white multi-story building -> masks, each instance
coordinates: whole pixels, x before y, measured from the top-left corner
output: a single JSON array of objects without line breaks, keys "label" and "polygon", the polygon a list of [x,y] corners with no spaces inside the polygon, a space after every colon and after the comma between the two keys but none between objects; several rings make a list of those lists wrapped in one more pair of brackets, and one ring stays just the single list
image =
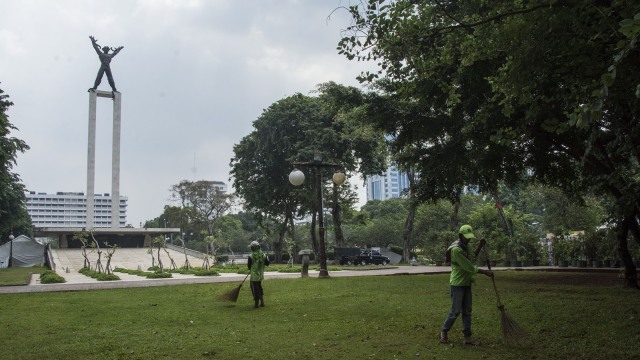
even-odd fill
[{"label": "white multi-story building", "polygon": [[409,182],[407,174],[398,170],[396,165],[392,164],[383,175],[375,175],[367,177],[366,182],[367,201],[374,200],[384,200],[392,198],[398,198],[404,190],[409,188]]},{"label": "white multi-story building", "polygon": [[219,181],[208,181],[212,187],[223,193],[226,193],[227,191],[227,187],[226,183]]},{"label": "white multi-story building", "polygon": [[[87,213],[86,209],[87,197],[83,192],[58,192],[54,194],[39,193],[31,191],[26,193],[26,199],[27,211],[31,218],[33,226],[38,227],[55,228],[53,227],[76,228],[86,227],[86,219]],[[107,192],[106,194],[94,194],[94,215],[93,228],[100,228],[111,227],[111,197]],[[126,227],[126,219],[127,197],[120,196],[119,217],[119,227]]]}]

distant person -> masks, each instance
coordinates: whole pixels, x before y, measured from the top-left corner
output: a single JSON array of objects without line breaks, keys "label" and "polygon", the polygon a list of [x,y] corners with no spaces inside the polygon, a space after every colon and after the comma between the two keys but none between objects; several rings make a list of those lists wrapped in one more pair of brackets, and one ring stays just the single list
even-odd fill
[{"label": "distant person", "polygon": [[446,251],[450,253],[451,271],[449,283],[452,305],[450,310],[441,329],[440,336],[440,343],[449,343],[448,333],[454,324],[458,316],[462,314],[463,333],[464,337],[463,344],[468,345],[479,345],[479,342],[471,338],[472,334],[471,328],[472,318],[472,293],[471,286],[474,281],[474,277],[477,272],[493,278],[493,272],[489,270],[480,269],[472,263],[482,247],[485,243],[485,239],[481,239],[474,253],[470,254],[468,248],[470,240],[476,238],[470,225],[464,225],[459,229],[458,240],[452,243]]},{"label": "distant person", "polygon": [[262,284],[263,279],[264,281],[264,268],[270,264],[269,260],[265,253],[261,249],[260,245],[257,241],[253,241],[250,243],[251,253],[248,259],[248,268],[250,272],[250,284],[254,300],[254,307],[256,308],[265,306],[264,301],[264,294]]},{"label": "distant person", "polygon": [[[109,84],[111,87],[113,92],[117,92],[117,90],[113,78],[110,67],[110,63],[113,57],[115,57],[123,47],[123,45],[115,49],[111,49],[107,46],[103,46],[101,50],[100,47],[97,43],[97,40],[92,36],[90,36],[93,46],[95,50],[99,57],[101,64],[96,78],[93,87],[88,90],[91,91],[95,91],[101,82],[102,77],[106,73]],[[111,50],[115,51],[111,54],[109,54],[110,49]]]}]

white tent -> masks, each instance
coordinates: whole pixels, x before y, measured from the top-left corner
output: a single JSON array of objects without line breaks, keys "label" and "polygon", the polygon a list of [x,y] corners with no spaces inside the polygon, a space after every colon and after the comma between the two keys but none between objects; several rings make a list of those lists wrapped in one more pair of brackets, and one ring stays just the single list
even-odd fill
[{"label": "white tent", "polygon": [[9,258],[12,253],[12,260],[11,262],[13,267],[30,267],[45,264],[45,256],[46,246],[41,244],[26,236],[21,235],[10,241],[0,246],[0,268],[7,268],[9,263]]}]

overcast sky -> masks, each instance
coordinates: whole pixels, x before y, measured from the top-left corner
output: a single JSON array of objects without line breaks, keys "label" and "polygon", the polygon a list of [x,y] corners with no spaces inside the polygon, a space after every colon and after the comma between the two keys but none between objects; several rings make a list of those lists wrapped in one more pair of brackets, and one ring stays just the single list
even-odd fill
[{"label": "overcast sky", "polygon": [[[86,192],[88,88],[92,87],[100,64],[88,37],[93,34],[100,46],[125,47],[110,63],[116,86],[122,94],[122,117],[120,194],[128,197],[127,223],[137,226],[160,215],[169,198],[169,187],[183,180],[213,180],[226,182],[232,192],[229,163],[233,153],[233,146],[253,130],[252,123],[274,102],[297,93],[309,94],[319,83],[331,81],[346,85],[359,86],[355,78],[368,65],[350,61],[336,53],[341,31],[350,24],[346,10],[332,11],[348,4],[348,0],[73,0],[0,0],[0,87],[14,104],[8,111],[9,121],[20,130],[10,134],[25,141],[32,148],[18,157],[17,172],[28,190],[39,192]],[[98,98],[95,193],[111,193],[112,100]],[[99,89],[110,90],[105,74]],[[351,183],[359,186],[362,195],[362,179],[352,179]]]}]

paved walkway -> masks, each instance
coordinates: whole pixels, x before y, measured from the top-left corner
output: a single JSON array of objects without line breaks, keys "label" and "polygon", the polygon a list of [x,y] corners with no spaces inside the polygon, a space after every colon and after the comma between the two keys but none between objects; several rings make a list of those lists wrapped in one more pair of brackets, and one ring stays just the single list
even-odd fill
[{"label": "paved walkway", "polygon": [[[56,273],[65,278],[66,282],[61,284],[39,284],[39,275],[33,275],[30,285],[18,286],[0,286],[0,294],[13,293],[92,290],[102,289],[144,287],[184,284],[194,284],[228,282],[241,282],[245,275],[233,273],[222,273],[218,276],[200,276],[176,274],[172,274],[172,278],[164,279],[148,279],[144,277],[119,272],[115,273],[122,280],[116,281],[98,281],[78,272],[84,265],[84,258],[80,249],[53,249],[53,255],[56,266]],[[330,271],[330,277],[371,276],[425,274],[445,274],[450,272],[450,266],[406,266],[381,266],[374,270],[352,270]],[[148,248],[126,249],[116,249],[111,262],[111,268],[141,269],[146,271],[152,264],[152,259]],[[301,273],[283,273],[266,271],[265,279],[284,278],[301,278]],[[172,250],[168,250],[171,257],[179,268],[185,263],[185,254]],[[191,256],[187,256],[190,265],[198,267],[202,266],[202,260]],[[165,252],[161,251],[161,259],[165,267],[169,266],[171,261]],[[94,267],[97,261],[97,253],[89,253],[89,259]],[[534,270],[561,270],[556,267],[545,267],[537,266]],[[309,270],[309,277],[318,277],[318,271]],[[106,260],[103,251],[101,262],[105,266]],[[498,267],[493,270],[504,270],[509,268]],[[157,265],[157,251],[154,251],[155,261]],[[567,271],[577,271],[574,267]],[[609,269],[614,272],[620,269]],[[592,269],[605,271],[607,269]]]},{"label": "paved walkway", "polygon": [[[84,267],[85,259],[80,249],[52,249],[53,260],[56,265],[56,273],[64,278],[69,283],[79,283],[96,282],[98,281],[77,272]],[[142,270],[146,271],[155,264],[158,265],[158,253],[155,249],[152,256],[149,252],[150,248],[120,248],[113,254],[110,266],[111,269],[120,268],[132,270]],[[170,249],[160,252],[160,259],[165,267],[170,267],[172,258],[178,267],[185,265],[185,254]],[[202,266],[203,260],[192,256],[186,256],[190,265],[198,267]],[[93,269],[97,263],[98,254],[94,251],[87,254],[89,260]],[[104,250],[101,257],[101,265],[106,266],[106,253]],[[131,275],[118,273],[119,277],[129,276],[133,279],[142,277]]]}]

